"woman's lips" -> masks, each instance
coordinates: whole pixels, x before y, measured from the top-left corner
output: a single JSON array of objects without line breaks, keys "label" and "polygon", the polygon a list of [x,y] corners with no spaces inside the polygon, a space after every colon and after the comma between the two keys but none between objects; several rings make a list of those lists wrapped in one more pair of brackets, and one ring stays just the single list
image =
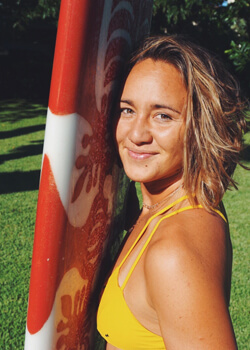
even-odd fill
[{"label": "woman's lips", "polygon": [[129,156],[134,159],[139,160],[144,160],[149,158],[156,154],[155,152],[141,151],[141,150],[139,151],[128,149],[127,148]]}]

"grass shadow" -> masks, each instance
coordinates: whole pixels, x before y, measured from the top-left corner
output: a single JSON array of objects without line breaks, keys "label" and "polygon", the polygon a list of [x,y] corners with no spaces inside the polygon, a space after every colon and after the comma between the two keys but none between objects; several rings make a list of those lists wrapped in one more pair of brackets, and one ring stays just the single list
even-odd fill
[{"label": "grass shadow", "polygon": [[247,146],[242,150],[241,155],[241,160],[244,161],[248,161],[249,163],[250,159],[250,145]]},{"label": "grass shadow", "polygon": [[0,194],[6,194],[16,192],[30,191],[37,190],[39,186],[40,170],[32,170],[34,171],[23,172],[19,171],[11,172],[0,173]]},{"label": "grass shadow", "polygon": [[21,119],[32,119],[38,117],[44,116],[45,118],[47,111],[47,103],[39,101],[37,102],[32,102],[25,100],[3,100],[1,101],[0,110],[0,114],[1,122],[9,122],[11,123],[20,122]]},{"label": "grass shadow", "polygon": [[0,131],[0,139],[5,139],[14,137],[29,134],[35,132],[44,130],[45,128],[45,124],[40,124],[42,125],[37,125],[20,128],[14,130],[6,131]]},{"label": "grass shadow", "polygon": [[[43,140],[39,140],[41,141],[32,141],[33,144],[31,145],[24,146],[16,148],[14,151],[14,152],[6,154],[0,155],[0,164],[4,163],[6,161],[23,158],[30,156],[37,155],[41,155],[43,150]],[[34,145],[34,142],[35,143],[37,144]]]}]

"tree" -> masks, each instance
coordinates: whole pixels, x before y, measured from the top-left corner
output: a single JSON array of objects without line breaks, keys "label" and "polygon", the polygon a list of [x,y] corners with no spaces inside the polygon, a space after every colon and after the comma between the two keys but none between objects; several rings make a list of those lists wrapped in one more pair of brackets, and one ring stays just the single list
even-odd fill
[{"label": "tree", "polygon": [[25,25],[36,19],[49,19],[55,23],[56,23],[58,18],[59,12],[60,0],[0,0],[1,17],[8,17],[9,22],[12,28],[25,29]]},{"label": "tree", "polygon": [[48,97],[52,66],[59,11],[60,0],[0,0],[0,75],[1,77],[0,94],[2,98],[11,98],[15,97],[22,98],[32,98],[47,99]]},{"label": "tree", "polygon": [[197,42],[206,47],[221,57],[227,65],[229,69],[238,77],[245,92],[249,97],[250,93],[249,75],[250,77],[250,37],[249,30],[250,6],[248,0],[230,0],[226,1],[222,0],[211,0],[207,1],[199,0],[155,0],[154,3],[152,25],[152,32],[156,33],[183,34],[187,36],[192,40]]},{"label": "tree", "polygon": [[[250,85],[249,81],[250,71],[250,30],[249,26],[250,10],[250,6],[248,0],[211,0],[207,1],[203,0],[154,0],[153,6],[152,33],[175,33],[184,34],[203,46],[214,52],[222,58],[228,67],[239,79],[246,94],[250,97]],[[12,48],[17,42],[22,44],[22,46],[33,46],[32,50],[43,50],[42,54],[48,57],[47,61],[51,68],[54,49],[56,30],[59,13],[60,0],[0,0],[0,54],[2,49],[9,48],[12,42]],[[50,69],[48,66],[46,75],[50,76]],[[37,59],[33,59],[32,65],[34,63]]]}]

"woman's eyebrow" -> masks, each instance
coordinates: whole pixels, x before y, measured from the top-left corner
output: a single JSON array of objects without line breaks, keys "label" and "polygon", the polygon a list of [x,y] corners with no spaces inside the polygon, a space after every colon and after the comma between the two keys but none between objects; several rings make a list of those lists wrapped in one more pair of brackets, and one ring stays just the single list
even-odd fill
[{"label": "woman's eyebrow", "polygon": [[[181,114],[181,112],[172,107],[168,105],[160,104],[154,103],[156,104],[152,104],[149,106],[153,109],[162,109],[160,108],[168,109],[178,114]],[[134,105],[133,101],[129,100],[120,100],[120,103],[125,103],[133,107],[134,107]]]},{"label": "woman's eyebrow", "polygon": [[132,106],[134,106],[134,103],[130,100],[120,100],[120,103],[124,103],[128,104]]},{"label": "woman's eyebrow", "polygon": [[160,104],[154,104],[150,106],[153,108],[160,109],[162,108],[171,110],[176,113],[179,114],[181,114],[181,112],[172,107],[168,105]]}]

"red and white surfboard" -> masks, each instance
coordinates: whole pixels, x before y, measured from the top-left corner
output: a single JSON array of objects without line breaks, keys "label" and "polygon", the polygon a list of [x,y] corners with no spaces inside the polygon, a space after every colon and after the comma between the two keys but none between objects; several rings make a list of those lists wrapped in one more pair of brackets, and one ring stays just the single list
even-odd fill
[{"label": "red and white surfboard", "polygon": [[111,147],[112,137],[109,127],[110,108],[114,95],[115,85],[119,80],[119,72],[125,58],[137,40],[149,30],[153,0],[62,0],[61,5],[47,118],[35,233],[31,274],[25,345],[26,350],[76,349],[81,350],[93,349],[92,334],[95,316],[90,311],[90,301],[95,282],[116,210],[119,206],[116,193],[118,186],[122,181],[119,170],[114,161],[115,157]]}]

